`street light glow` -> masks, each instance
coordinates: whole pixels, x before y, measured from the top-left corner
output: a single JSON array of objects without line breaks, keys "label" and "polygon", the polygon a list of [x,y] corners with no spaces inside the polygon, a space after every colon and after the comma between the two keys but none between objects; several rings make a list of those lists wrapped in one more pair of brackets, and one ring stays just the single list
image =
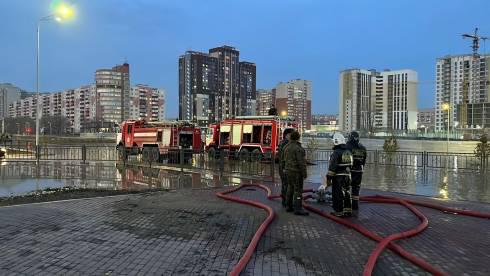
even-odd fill
[{"label": "street light glow", "polygon": [[282,111],[281,114],[281,116],[286,116],[287,114],[287,112],[286,111]]},{"label": "street light glow", "polygon": [[445,110],[449,110],[449,106],[450,107],[448,103],[444,103],[442,106],[442,109]]},{"label": "street light glow", "polygon": [[69,5],[65,3],[59,3],[55,8],[55,18],[57,21],[66,20],[72,18],[74,14],[74,9]]}]

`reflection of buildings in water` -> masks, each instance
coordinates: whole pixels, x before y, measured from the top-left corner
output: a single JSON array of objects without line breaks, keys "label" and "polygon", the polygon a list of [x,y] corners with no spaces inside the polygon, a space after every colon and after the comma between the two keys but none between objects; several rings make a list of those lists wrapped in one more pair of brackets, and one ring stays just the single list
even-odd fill
[{"label": "reflection of buildings in water", "polygon": [[124,189],[139,189],[137,190],[146,189],[176,189],[182,187],[182,179],[180,179],[179,175],[174,173],[164,171],[157,168],[135,167],[122,167],[116,167],[121,176],[121,180],[116,182],[120,183],[118,184],[119,188]]},{"label": "reflection of buildings in water", "polygon": [[[168,171],[157,168],[152,168],[133,166],[129,167],[117,166],[117,173],[121,178],[117,181],[119,188],[124,189],[177,189],[188,188],[197,189],[209,187],[219,187],[223,186],[223,180],[219,175],[206,171],[200,172],[184,173],[172,171]],[[235,182],[240,180],[233,179]]]},{"label": "reflection of buildings in water", "polygon": [[11,177],[23,177],[27,178],[31,177],[50,178],[74,178],[81,179],[104,180],[114,180],[114,168],[104,163],[82,164],[55,162],[44,162],[37,165],[33,163],[12,162],[4,166],[0,166],[0,175]]}]

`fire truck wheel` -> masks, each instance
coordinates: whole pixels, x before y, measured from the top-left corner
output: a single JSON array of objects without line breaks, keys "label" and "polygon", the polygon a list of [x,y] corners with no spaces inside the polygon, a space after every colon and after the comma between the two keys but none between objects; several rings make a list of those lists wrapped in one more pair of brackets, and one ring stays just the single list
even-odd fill
[{"label": "fire truck wheel", "polygon": [[156,147],[152,147],[150,150],[149,159],[150,157],[151,162],[157,162],[159,160],[160,154],[159,149]]},{"label": "fire truck wheel", "polygon": [[146,162],[150,161],[150,149],[146,147],[145,146],[142,150],[142,158],[144,162]]},{"label": "fire truck wheel", "polygon": [[239,157],[238,155],[240,161],[250,161],[250,153],[246,148],[242,148],[239,153]]},{"label": "fire truck wheel", "polygon": [[259,150],[261,149],[255,149],[252,151],[252,155],[253,161],[261,161],[263,159],[263,155],[261,151]]}]

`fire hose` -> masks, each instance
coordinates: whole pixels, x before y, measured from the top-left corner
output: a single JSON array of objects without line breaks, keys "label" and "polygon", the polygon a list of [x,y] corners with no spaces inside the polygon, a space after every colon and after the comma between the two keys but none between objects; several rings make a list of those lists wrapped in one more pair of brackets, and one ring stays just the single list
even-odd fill
[{"label": "fire hose", "polygon": [[[434,209],[449,213],[490,219],[490,214],[467,210],[463,210],[441,206],[434,204],[388,196],[377,196],[364,196],[360,198],[363,201],[382,203],[400,204],[404,206],[414,213],[421,222],[417,227],[403,232],[393,234],[383,238],[365,228],[346,219],[337,217],[311,206],[305,202],[303,205],[305,209],[350,228],[373,240],[379,242],[370,255],[364,269],[363,275],[371,275],[377,260],[383,250],[387,248],[421,268],[434,275],[448,275],[434,267],[422,259],[408,252],[398,245],[394,244],[393,241],[414,236],[423,231],[428,225],[428,219],[411,204]],[[218,192],[216,195],[221,198],[257,207],[267,211],[268,215],[252,238],[252,239],[244,254],[239,261],[234,267],[230,274],[234,276],[240,274],[252,256],[261,237],[274,218],[275,214],[270,206],[257,202],[228,195],[245,187],[257,187],[267,192],[267,198],[271,200],[282,197],[279,195],[273,195],[269,187],[261,184],[243,184],[235,188],[222,192]],[[303,193],[312,193],[313,189],[305,189]],[[306,195],[304,199],[312,198],[311,195]]]}]

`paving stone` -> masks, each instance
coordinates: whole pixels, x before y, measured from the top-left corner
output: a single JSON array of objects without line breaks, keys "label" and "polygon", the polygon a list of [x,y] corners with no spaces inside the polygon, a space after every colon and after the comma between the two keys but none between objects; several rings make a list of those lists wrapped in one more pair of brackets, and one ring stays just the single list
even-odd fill
[{"label": "paving stone", "polygon": [[[213,195],[217,190],[182,190],[175,192],[154,193],[26,205],[0,208],[0,275],[224,275],[231,270],[243,254],[253,235],[267,215],[263,210],[220,199]],[[266,199],[265,194],[261,189],[250,188],[237,191],[234,195],[242,198],[254,200],[271,206],[276,212],[276,218],[266,232],[242,275],[359,275],[376,243],[354,231],[313,214],[307,217],[298,217],[284,211],[279,200],[271,201]],[[490,220],[453,215],[417,206],[429,218],[430,226],[420,235],[396,243],[447,273],[458,275],[490,275],[487,263],[490,258]],[[382,236],[412,228],[420,223],[418,219],[404,207],[390,204],[362,203],[359,216],[351,220]],[[374,271],[374,275],[420,275],[426,272],[390,251],[384,251],[378,261]],[[490,210],[487,204],[464,202],[436,202],[442,204],[485,211]],[[330,206],[313,203],[317,207],[330,212]],[[362,191],[366,194],[393,194],[368,190]],[[432,202],[431,198],[401,196]],[[279,192],[279,185],[270,185],[275,192]]]}]

